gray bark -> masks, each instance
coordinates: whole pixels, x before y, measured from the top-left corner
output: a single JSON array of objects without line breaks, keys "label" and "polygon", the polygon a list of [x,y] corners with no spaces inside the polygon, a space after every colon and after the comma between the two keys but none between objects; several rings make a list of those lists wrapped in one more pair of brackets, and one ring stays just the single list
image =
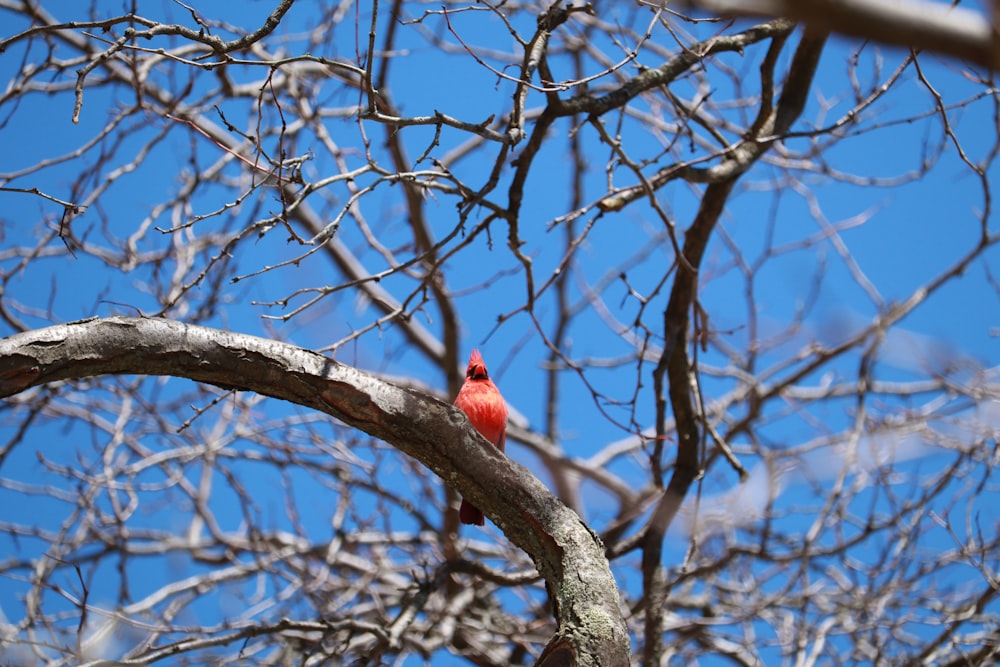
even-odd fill
[{"label": "gray bark", "polygon": [[462,411],[426,394],[395,385],[321,355],[282,342],[155,318],[114,317],[75,322],[23,333],[0,340],[0,397],[7,397],[39,385],[106,374],[172,375],[223,387],[256,392],[328,413],[346,424],[385,441],[417,459],[475,503],[502,529],[510,540],[528,553],[548,585],[559,627],[538,664],[629,665],[629,641],[614,580],[600,539],[531,473],[496,450],[470,426]]}]

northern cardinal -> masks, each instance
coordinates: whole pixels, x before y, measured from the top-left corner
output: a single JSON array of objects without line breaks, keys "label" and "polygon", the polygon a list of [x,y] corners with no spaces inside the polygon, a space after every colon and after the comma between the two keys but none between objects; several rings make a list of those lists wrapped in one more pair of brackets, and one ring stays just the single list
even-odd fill
[{"label": "northern cardinal", "polygon": [[[466,378],[455,400],[455,405],[465,413],[476,430],[497,447],[502,453],[505,449],[508,409],[500,392],[489,376],[486,366],[479,351],[473,348],[468,364]],[[484,515],[479,509],[463,499],[460,508],[460,519],[463,524],[484,525]]]}]

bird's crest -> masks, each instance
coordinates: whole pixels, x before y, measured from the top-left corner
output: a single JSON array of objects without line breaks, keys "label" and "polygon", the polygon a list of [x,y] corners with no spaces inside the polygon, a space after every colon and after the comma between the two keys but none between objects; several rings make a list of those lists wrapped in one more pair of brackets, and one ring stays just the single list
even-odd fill
[{"label": "bird's crest", "polygon": [[478,349],[473,349],[470,355],[466,377],[470,379],[488,379],[488,372],[484,361],[481,354]]}]

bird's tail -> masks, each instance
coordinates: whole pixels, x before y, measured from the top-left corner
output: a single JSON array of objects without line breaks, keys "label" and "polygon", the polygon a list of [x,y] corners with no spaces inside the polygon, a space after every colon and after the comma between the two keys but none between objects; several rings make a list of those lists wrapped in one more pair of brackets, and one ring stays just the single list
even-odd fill
[{"label": "bird's tail", "polygon": [[484,514],[475,506],[463,499],[460,508],[460,520],[463,524],[476,525],[480,526],[484,525]]}]

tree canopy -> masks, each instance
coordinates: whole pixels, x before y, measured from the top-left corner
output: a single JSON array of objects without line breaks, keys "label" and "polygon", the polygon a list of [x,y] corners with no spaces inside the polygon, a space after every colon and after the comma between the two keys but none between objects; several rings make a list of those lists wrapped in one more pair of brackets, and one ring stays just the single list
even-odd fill
[{"label": "tree canopy", "polygon": [[[499,3],[335,2],[69,4],[0,0],[0,235],[0,660],[4,665],[59,664],[707,664],[990,664],[1000,652],[998,492],[998,225],[992,206],[1000,138],[996,17],[973,3],[683,2]],[[471,348],[480,348],[510,408],[507,457],[493,451],[453,406]],[[482,530],[458,524],[458,493],[476,502],[490,519]]]}]

